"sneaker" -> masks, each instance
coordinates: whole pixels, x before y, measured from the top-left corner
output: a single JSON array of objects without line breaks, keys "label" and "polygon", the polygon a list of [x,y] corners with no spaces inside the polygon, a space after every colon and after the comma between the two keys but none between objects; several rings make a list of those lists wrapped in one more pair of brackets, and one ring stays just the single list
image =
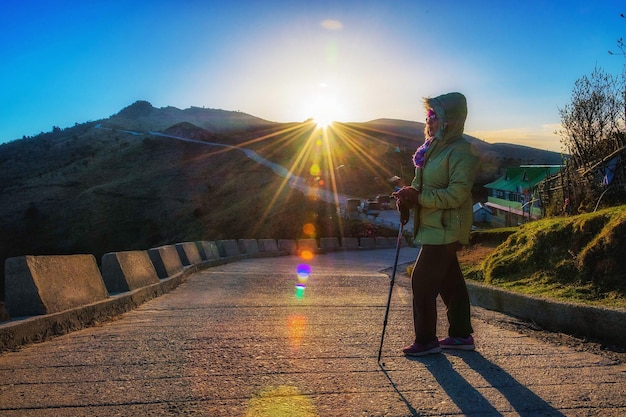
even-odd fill
[{"label": "sneaker", "polygon": [[446,349],[471,350],[475,350],[474,340],[471,334],[468,338],[454,337],[448,337],[444,339],[439,341],[441,348]]},{"label": "sneaker", "polygon": [[421,344],[416,342],[411,345],[404,348],[403,353],[408,356],[422,356],[434,353],[441,353],[441,348],[437,340],[425,344]]}]

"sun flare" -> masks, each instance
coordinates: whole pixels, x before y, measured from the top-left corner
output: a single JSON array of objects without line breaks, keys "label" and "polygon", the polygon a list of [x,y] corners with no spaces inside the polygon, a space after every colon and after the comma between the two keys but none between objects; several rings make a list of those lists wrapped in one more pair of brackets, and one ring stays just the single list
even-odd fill
[{"label": "sun flare", "polygon": [[318,100],[313,102],[310,111],[312,113],[311,116],[314,121],[319,128],[325,128],[332,124],[337,118],[339,111],[335,102],[327,101],[322,101]]},{"label": "sun flare", "polygon": [[[337,208],[350,190],[347,184],[347,166],[365,166],[373,178],[387,178],[392,175],[390,170],[381,163],[380,158],[371,152],[370,146],[382,143],[381,147],[388,147],[388,143],[378,138],[383,131],[358,128],[347,123],[336,123],[326,129],[311,129],[309,122],[315,121],[319,126],[333,121],[332,112],[321,112],[315,119],[309,118],[306,123],[293,124],[284,129],[251,139],[241,144],[242,148],[254,142],[260,152],[290,155],[285,161],[284,169],[278,169],[276,172],[283,177],[277,191],[267,204],[252,232],[261,231],[273,210],[281,205],[281,199],[288,198],[291,188],[313,200],[319,200],[334,204]],[[309,224],[301,230],[307,235],[316,234]],[[309,100],[307,110],[312,110]]]},{"label": "sun flare", "polygon": [[318,128],[325,128],[330,126],[333,122],[341,120],[344,116],[345,110],[345,106],[336,91],[332,90],[328,85],[322,83],[318,86],[318,90],[307,100],[303,107],[307,113],[308,117],[312,118],[316,124]]},{"label": "sun flare", "polygon": [[330,118],[323,116],[316,116],[312,118],[318,128],[322,128],[323,129],[329,126],[335,121]]}]

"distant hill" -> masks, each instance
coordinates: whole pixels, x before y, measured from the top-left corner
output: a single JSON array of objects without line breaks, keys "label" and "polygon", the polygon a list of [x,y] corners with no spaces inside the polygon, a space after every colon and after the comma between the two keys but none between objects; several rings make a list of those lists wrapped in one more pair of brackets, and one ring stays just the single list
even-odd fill
[{"label": "distant hill", "polygon": [[[509,164],[513,166],[521,164],[562,164],[562,155],[557,152],[547,151],[526,146],[507,143],[488,143],[478,138],[468,135],[464,135],[468,140],[476,145],[480,151],[503,162],[503,164]],[[410,147],[414,145],[416,140],[423,143],[424,123],[409,121],[389,119],[377,119],[372,121],[360,124],[366,128],[373,131],[378,131],[387,135],[391,134],[397,138],[399,144]]]},{"label": "distant hill", "polygon": [[[423,140],[423,123],[378,118],[367,123],[337,123],[324,135],[311,120],[300,123],[275,123],[239,112],[194,107],[183,110],[172,107],[156,108],[146,101],[138,101],[109,118],[81,124],[0,145],[0,260],[19,255],[93,253],[98,260],[105,252],[148,248],[181,241],[238,238],[302,238],[302,224],[312,222],[318,226],[318,235],[339,236],[335,208],[290,189],[285,179],[249,158],[239,150],[214,144],[221,144],[252,149],[264,158],[283,166],[313,185],[364,198],[390,192],[389,176],[402,175],[408,183],[414,174],[410,156]],[[481,149],[485,162],[476,190],[478,199],[483,184],[493,180],[505,166],[524,164],[559,163],[559,154],[513,145],[494,145],[469,137]],[[202,142],[190,143],[150,133],[155,132]]]},{"label": "distant hill", "polygon": [[174,107],[154,108],[148,101],[137,101],[109,118],[106,122],[112,127],[117,127],[125,129],[141,131],[162,131],[176,124],[185,122],[213,133],[230,133],[248,130],[254,130],[276,124],[244,113],[217,109],[209,109],[193,107],[182,110]]}]

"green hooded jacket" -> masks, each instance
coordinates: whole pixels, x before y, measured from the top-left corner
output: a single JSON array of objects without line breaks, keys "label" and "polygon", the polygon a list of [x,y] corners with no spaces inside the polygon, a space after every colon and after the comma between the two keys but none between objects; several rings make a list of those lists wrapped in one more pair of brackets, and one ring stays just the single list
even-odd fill
[{"label": "green hooded jacket", "polygon": [[426,109],[433,109],[439,119],[439,130],[435,133],[435,137],[425,154],[423,166],[415,168],[415,176],[411,185],[419,191],[418,204],[414,212],[414,242],[419,245],[441,245],[456,242],[466,245],[469,241],[473,216],[471,191],[479,168],[480,160],[474,148],[463,136],[464,125],[467,115],[467,106],[465,97],[459,93],[451,93],[432,98],[423,99]]}]

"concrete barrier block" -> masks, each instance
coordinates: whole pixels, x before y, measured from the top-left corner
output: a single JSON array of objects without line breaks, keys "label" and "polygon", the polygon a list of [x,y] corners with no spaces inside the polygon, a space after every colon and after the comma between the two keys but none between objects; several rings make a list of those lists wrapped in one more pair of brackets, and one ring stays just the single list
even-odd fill
[{"label": "concrete barrier block", "polygon": [[216,243],[221,257],[226,257],[237,256],[241,255],[237,240],[217,240]]},{"label": "concrete barrier block", "polygon": [[213,260],[221,258],[216,242],[212,241],[198,241],[196,243],[199,248],[200,254],[203,260]]},{"label": "concrete barrier block", "polygon": [[318,252],[318,245],[316,239],[299,239],[297,242],[298,249],[300,252],[304,250],[306,250],[310,251],[314,253]]},{"label": "concrete barrier block", "polygon": [[108,293],[98,267],[94,255],[24,256],[9,258],[5,261],[5,299],[7,311],[12,317],[51,314],[63,311],[102,300],[108,298]]},{"label": "concrete barrier block", "polygon": [[369,238],[365,237],[367,238],[360,238],[360,247],[363,248],[368,249],[372,249],[376,247],[376,240],[373,238]]},{"label": "concrete barrier block", "polygon": [[346,237],[342,238],[342,247],[345,249],[358,249],[359,247],[359,239],[355,237]]},{"label": "concrete barrier block", "polygon": [[183,271],[183,266],[179,255],[174,245],[166,245],[160,247],[149,249],[148,254],[154,266],[159,278],[162,279],[175,275]]},{"label": "concrete barrier block", "polygon": [[4,302],[0,301],[0,322],[9,320],[10,318],[10,316],[6,310]]},{"label": "concrete barrier block", "polygon": [[381,248],[385,248],[389,247],[387,237],[375,237],[375,243],[376,247]]},{"label": "concrete barrier block", "polygon": [[257,254],[261,251],[260,250],[258,243],[256,239],[241,239],[238,241],[240,249],[244,248],[243,249],[242,252],[248,254]]},{"label": "concrete barrier block", "polygon": [[291,254],[297,254],[298,250],[297,244],[295,240],[285,239],[278,239],[277,243],[279,251],[285,251]]},{"label": "concrete barrier block", "polygon": [[206,261],[208,260],[208,256],[206,251],[204,247],[204,242],[202,241],[196,241],[194,242],[197,248],[202,261]]},{"label": "concrete barrier block", "polygon": [[102,277],[109,293],[127,292],[160,282],[155,268],[148,255],[147,251],[124,251],[124,252],[105,253],[102,258]]},{"label": "concrete barrier block", "polygon": [[339,240],[338,238],[334,237],[330,237],[326,238],[320,238],[320,249],[328,251],[335,251],[339,249],[340,249]]},{"label": "concrete barrier block", "polygon": [[185,266],[198,264],[202,262],[201,256],[197,246],[195,242],[184,242],[175,244],[176,249],[179,256],[183,265]]},{"label": "concrete barrier block", "polygon": [[258,239],[259,250],[262,252],[274,252],[278,251],[278,247],[277,242],[275,239]]}]

